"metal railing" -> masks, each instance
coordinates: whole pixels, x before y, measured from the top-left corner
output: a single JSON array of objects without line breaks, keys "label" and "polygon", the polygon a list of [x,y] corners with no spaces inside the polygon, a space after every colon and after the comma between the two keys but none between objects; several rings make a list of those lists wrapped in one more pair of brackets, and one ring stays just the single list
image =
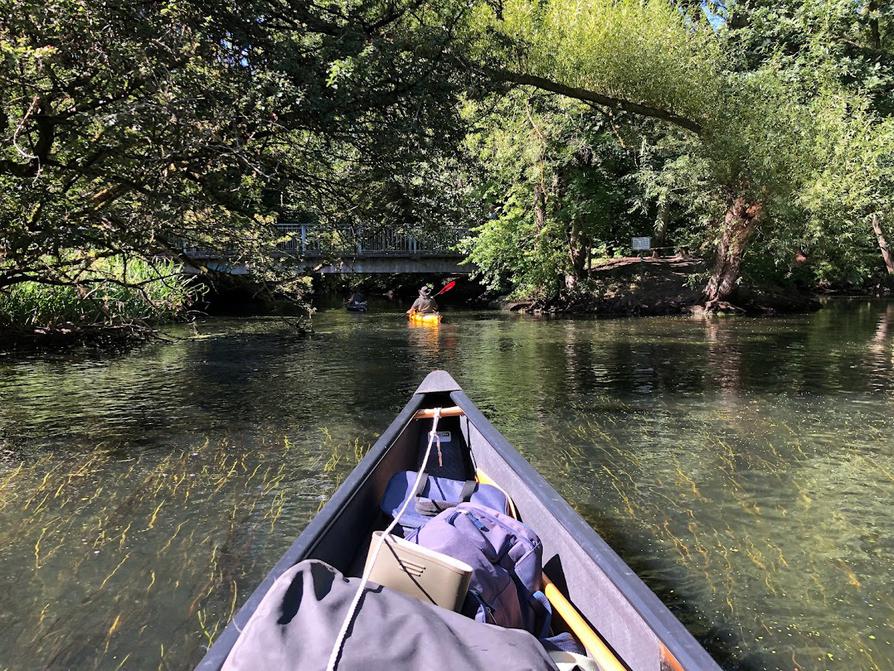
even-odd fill
[{"label": "metal railing", "polygon": [[420,231],[412,233],[390,229],[366,230],[362,227],[323,227],[312,224],[282,222],[275,225],[281,237],[276,247],[281,252],[300,257],[318,257],[331,256],[335,257],[432,256],[461,256],[454,248],[460,240],[469,234],[465,228],[440,229],[436,231]]},{"label": "metal railing", "polygon": [[[436,231],[421,231],[412,233],[390,229],[365,230],[361,227],[326,227],[306,223],[282,222],[274,225],[278,235],[276,246],[278,254],[301,258],[413,257],[433,256],[461,258],[461,254],[455,251],[455,245],[469,233],[465,228],[440,229]],[[220,259],[235,256],[235,250],[207,245],[198,245],[184,241],[180,246],[184,254],[195,259]]]}]

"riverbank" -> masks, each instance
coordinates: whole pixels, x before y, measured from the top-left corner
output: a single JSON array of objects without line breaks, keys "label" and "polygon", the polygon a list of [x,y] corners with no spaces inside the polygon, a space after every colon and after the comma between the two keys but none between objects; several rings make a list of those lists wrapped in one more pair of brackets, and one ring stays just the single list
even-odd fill
[{"label": "riverbank", "polygon": [[[584,315],[618,317],[696,314],[701,310],[701,292],[708,268],[703,261],[677,258],[661,259],[632,257],[611,260],[592,269],[590,278],[556,300],[493,301],[493,295],[472,277],[435,275],[323,276],[300,278],[290,287],[260,283],[247,276],[212,273],[190,280],[189,291],[180,297],[176,308],[155,314],[152,319],[108,320],[103,311],[108,303],[90,299],[87,311],[70,296],[65,310],[71,315],[91,315],[90,319],[54,318],[46,313],[36,322],[40,326],[8,327],[0,329],[0,351],[74,348],[125,349],[152,339],[160,326],[205,315],[229,316],[288,315],[301,333],[312,331],[312,304],[323,308],[341,305],[355,289],[385,305],[410,306],[421,284],[431,284],[437,291],[451,279],[457,279],[456,287],[437,300],[445,307],[496,307],[539,315]],[[817,297],[790,287],[742,287],[735,305],[744,314],[769,315],[809,312],[821,307]],[[34,324],[33,306],[27,304],[17,310],[23,323]],[[132,302],[129,309],[135,314],[146,313],[146,305]]]},{"label": "riverbank", "polygon": [[101,350],[126,350],[159,337],[156,328],[147,324],[96,324],[80,325],[68,322],[50,326],[29,328],[5,328],[0,331],[0,352],[19,351],[65,350],[80,347]]},{"label": "riverbank", "polygon": [[75,348],[117,351],[129,349],[159,337],[159,329],[210,315],[242,316],[277,315],[287,317],[298,332],[310,332],[312,308],[305,298],[310,289],[310,280],[301,276],[291,282],[272,285],[259,282],[249,276],[210,272],[200,275],[185,275],[169,266],[166,276],[155,280],[144,267],[137,276],[117,277],[84,286],[23,283],[0,295],[0,352],[62,351]]},{"label": "riverbank", "polygon": [[[685,314],[699,314],[702,310],[702,290],[708,270],[704,261],[690,259],[626,257],[612,260],[592,269],[590,277],[556,299],[506,302],[504,308],[535,314],[588,314],[602,316],[655,316]],[[739,290],[734,311],[744,314],[771,315],[814,311],[820,307],[819,299],[794,287],[769,286],[755,287],[744,286]]]},{"label": "riverbank", "polygon": [[155,337],[154,325],[186,320],[191,308],[201,296],[201,289],[190,277],[183,275],[173,263],[164,262],[154,265],[135,260],[126,263],[121,259],[104,259],[96,262],[89,271],[75,277],[61,276],[43,281],[24,281],[4,288],[0,295],[0,351],[61,350],[81,346],[100,349],[125,349]]}]

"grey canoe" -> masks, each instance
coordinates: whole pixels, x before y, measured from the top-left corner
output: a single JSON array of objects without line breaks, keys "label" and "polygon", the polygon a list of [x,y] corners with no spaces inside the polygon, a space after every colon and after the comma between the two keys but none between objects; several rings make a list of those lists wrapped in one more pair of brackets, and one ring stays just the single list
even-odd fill
[{"label": "grey canoe", "polygon": [[630,671],[719,671],[720,667],[659,599],[595,531],[591,528],[482,415],[448,372],[434,371],[425,378],[406,406],[242,606],[196,668],[201,671],[219,671],[238,636],[276,578],[299,561],[313,558],[325,561],[347,575],[359,575],[368,546],[357,539],[367,539],[380,522],[379,504],[391,475],[400,470],[414,470],[420,457],[420,445],[432,422],[415,420],[420,410],[438,407],[460,408],[458,416],[440,418],[438,428],[462,436],[461,445],[472,454],[467,461],[470,472],[472,464],[502,487],[513,501],[521,518],[533,528],[543,542],[545,571],[619,659]]}]

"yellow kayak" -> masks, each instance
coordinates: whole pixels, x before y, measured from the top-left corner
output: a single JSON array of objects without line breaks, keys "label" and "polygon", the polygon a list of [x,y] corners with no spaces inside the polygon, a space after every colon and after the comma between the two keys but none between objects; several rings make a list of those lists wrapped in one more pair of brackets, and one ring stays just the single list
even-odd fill
[{"label": "yellow kayak", "polygon": [[409,322],[420,323],[425,323],[434,324],[442,322],[442,315],[439,313],[425,313],[413,312],[408,315]]}]

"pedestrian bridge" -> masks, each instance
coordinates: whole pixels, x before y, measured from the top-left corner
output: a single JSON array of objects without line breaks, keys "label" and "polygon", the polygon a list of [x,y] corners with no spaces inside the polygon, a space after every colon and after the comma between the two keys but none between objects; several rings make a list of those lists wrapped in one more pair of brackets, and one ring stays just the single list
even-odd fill
[{"label": "pedestrian bridge", "polygon": [[[395,230],[366,231],[361,227],[344,227],[332,228],[298,222],[281,222],[275,225],[278,234],[275,256],[303,271],[326,274],[427,273],[466,274],[472,272],[471,266],[461,263],[463,255],[455,251],[456,244],[469,233],[467,229],[457,228],[410,232]],[[185,256],[213,270],[245,275],[250,271],[225,251],[193,246],[183,246]]]}]

